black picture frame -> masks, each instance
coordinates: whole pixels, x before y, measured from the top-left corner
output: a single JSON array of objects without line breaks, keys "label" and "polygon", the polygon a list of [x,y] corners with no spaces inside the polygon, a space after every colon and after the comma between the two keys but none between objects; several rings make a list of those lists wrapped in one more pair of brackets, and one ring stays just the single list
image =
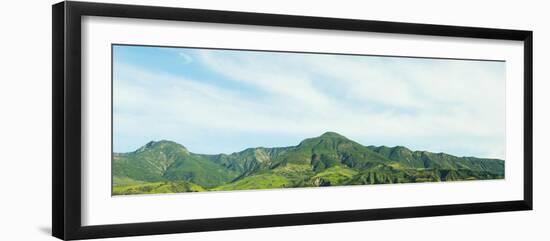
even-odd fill
[{"label": "black picture frame", "polygon": [[[62,239],[80,239],[191,232],[313,224],[436,216],[526,210],[533,210],[532,171],[532,102],[532,72],[533,35],[532,31],[498,29],[360,20],[225,11],[143,6],[82,2],[61,2],[52,6],[52,22],[53,26],[52,43],[53,114],[52,163],[52,230],[53,236]],[[82,16],[95,16],[203,22],[319,29],[360,31],[386,33],[424,35],[524,41],[524,188],[523,199],[497,202],[472,203],[410,207],[289,214],[156,222],[141,222],[136,219],[136,223],[92,226],[82,226],[81,221],[81,134],[81,20]]]}]

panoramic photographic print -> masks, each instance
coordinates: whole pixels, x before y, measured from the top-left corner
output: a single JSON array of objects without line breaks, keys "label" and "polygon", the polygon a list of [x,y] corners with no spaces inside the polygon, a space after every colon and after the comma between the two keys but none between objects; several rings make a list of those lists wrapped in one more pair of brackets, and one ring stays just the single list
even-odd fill
[{"label": "panoramic photographic print", "polygon": [[112,195],[153,194],[340,186],[488,180],[505,178],[505,96],[506,62],[500,61],[357,55],[326,53],[310,53],[125,45],[114,44],[112,50]]}]

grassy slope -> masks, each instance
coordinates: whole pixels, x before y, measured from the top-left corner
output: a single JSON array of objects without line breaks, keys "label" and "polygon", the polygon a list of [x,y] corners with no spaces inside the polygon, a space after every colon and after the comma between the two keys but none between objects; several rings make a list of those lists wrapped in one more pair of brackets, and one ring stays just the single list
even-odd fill
[{"label": "grassy slope", "polygon": [[311,178],[312,182],[315,186],[331,186],[344,185],[348,183],[358,172],[357,171],[344,166],[335,166],[324,170],[316,174]]},{"label": "grassy slope", "polygon": [[113,186],[112,195],[120,195],[143,194],[149,194],[170,193],[193,192],[201,192],[206,191],[203,187],[189,182],[177,181],[179,182],[157,182],[136,184]]},{"label": "grassy slope", "polygon": [[210,190],[216,191],[231,190],[240,190],[261,189],[282,188],[290,186],[290,181],[285,177],[274,174],[267,173],[265,174],[259,174],[247,177],[243,179],[227,184],[216,187]]}]

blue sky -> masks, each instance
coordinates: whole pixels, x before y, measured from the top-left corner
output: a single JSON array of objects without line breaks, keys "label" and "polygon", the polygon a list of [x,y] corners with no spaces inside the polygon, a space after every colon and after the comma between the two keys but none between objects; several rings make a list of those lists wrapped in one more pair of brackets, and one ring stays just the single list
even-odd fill
[{"label": "blue sky", "polygon": [[505,158],[505,62],[413,58],[265,52],[257,51],[219,50],[114,45],[113,50],[113,145],[115,153],[132,151],[152,140],[173,140],[187,147],[190,151],[198,153],[230,153],[257,146],[271,147],[296,145],[303,139],[320,135],[327,131],[335,131],[364,145],[406,146],[414,150],[426,150],[464,156]]}]

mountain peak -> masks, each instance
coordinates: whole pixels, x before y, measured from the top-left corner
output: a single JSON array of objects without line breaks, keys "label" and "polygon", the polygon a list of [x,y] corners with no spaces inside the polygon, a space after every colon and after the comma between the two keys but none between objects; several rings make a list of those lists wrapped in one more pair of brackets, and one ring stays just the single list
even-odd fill
[{"label": "mountain peak", "polygon": [[334,132],[329,131],[324,133],[319,137],[324,138],[343,138],[348,139],[342,135],[339,134],[335,132]]},{"label": "mountain peak", "polygon": [[188,150],[182,145],[178,143],[172,141],[166,140],[161,140],[159,141],[151,141],[149,142],[145,145],[139,148],[136,152],[142,152],[144,151],[157,149],[164,150],[179,150],[188,153]]},{"label": "mountain peak", "polygon": [[400,145],[396,146],[392,149],[395,149],[396,151],[407,152],[412,152],[411,150],[404,146],[398,146]]},{"label": "mountain peak", "polygon": [[320,136],[303,140],[298,146],[311,145],[309,146],[326,145],[331,146],[332,149],[334,144],[352,142],[354,142],[345,137],[335,132],[326,132]]}]

